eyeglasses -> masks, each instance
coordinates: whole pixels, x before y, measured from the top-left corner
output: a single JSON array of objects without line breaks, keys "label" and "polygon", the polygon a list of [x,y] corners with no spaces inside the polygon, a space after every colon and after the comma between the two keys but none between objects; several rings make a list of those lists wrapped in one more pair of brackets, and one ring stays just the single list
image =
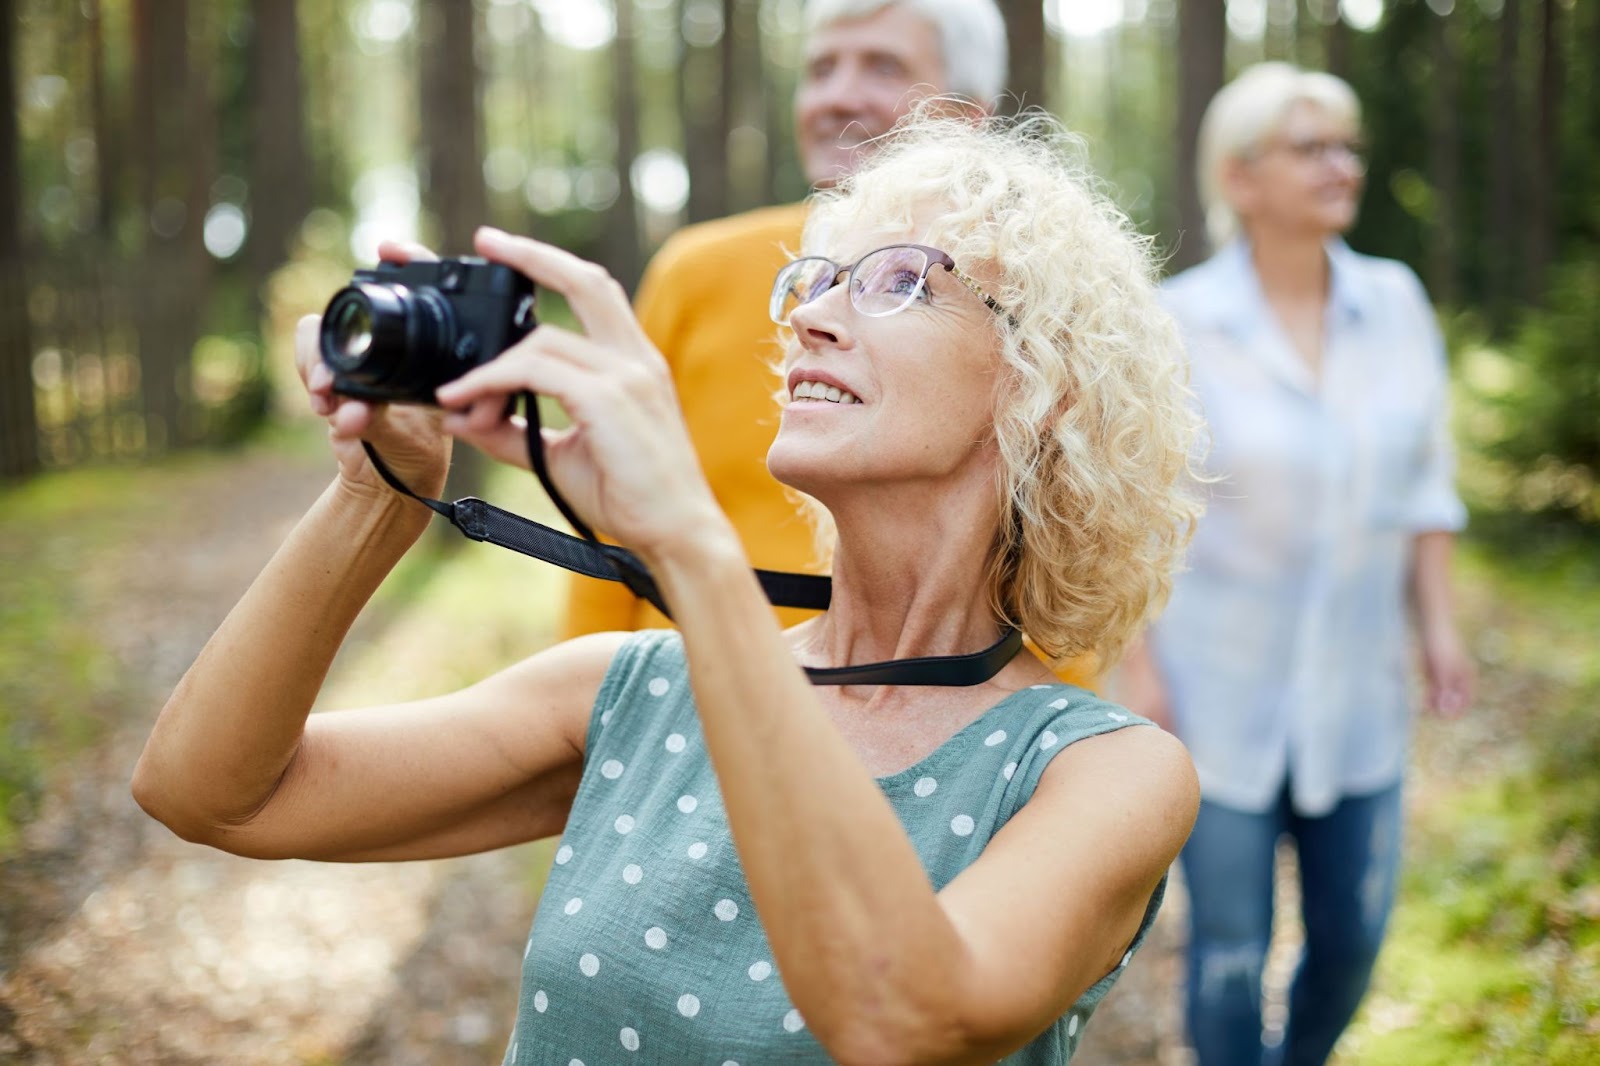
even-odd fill
[{"label": "eyeglasses", "polygon": [[1358,140],[1348,139],[1301,139],[1280,141],[1276,146],[1298,159],[1319,164],[1334,162],[1344,163],[1363,173],[1366,165],[1364,144]]},{"label": "eyeglasses", "polygon": [[1002,306],[979,287],[972,278],[957,268],[948,253],[930,247],[913,244],[896,244],[873,250],[862,256],[853,266],[846,267],[824,257],[804,257],[788,263],[778,273],[770,296],[769,313],[775,323],[788,326],[793,310],[818,298],[836,285],[842,275],[849,274],[848,292],[854,309],[868,317],[886,317],[904,310],[928,292],[927,275],[934,266],[942,267],[980,298],[992,312],[1006,314]]}]

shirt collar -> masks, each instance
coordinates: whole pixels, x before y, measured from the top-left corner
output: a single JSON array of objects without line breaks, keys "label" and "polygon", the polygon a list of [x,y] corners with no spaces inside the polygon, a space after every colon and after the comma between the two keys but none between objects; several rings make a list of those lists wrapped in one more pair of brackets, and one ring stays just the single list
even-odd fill
[{"label": "shirt collar", "polygon": [[[1249,240],[1239,237],[1231,241],[1215,254],[1211,262],[1215,282],[1208,294],[1208,309],[1217,324],[1239,335],[1246,334],[1261,322],[1266,308],[1264,295],[1252,262]],[[1342,238],[1334,237],[1325,246],[1330,266],[1329,307],[1339,322],[1360,320],[1371,305],[1372,295],[1356,254]]]}]

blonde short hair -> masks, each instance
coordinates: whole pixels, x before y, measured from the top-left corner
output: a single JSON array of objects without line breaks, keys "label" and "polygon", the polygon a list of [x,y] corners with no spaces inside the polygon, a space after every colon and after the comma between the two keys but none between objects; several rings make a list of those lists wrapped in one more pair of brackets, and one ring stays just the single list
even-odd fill
[{"label": "blonde short hair", "polygon": [[1223,173],[1230,161],[1248,159],[1273,135],[1280,131],[1290,110],[1299,103],[1312,103],[1337,119],[1359,128],[1361,114],[1359,101],[1350,85],[1332,74],[1305,70],[1285,62],[1265,62],[1248,67],[1214,96],[1201,120],[1197,149],[1197,186],[1212,247],[1220,247],[1240,234],[1240,220],[1223,193]]},{"label": "blonde short hair", "polygon": [[[941,247],[966,269],[986,263],[984,287],[1011,313],[994,315],[1004,371],[996,382],[997,491],[1000,516],[988,567],[989,597],[998,618],[1023,630],[1046,656],[1060,661],[1093,651],[1107,665],[1164,603],[1199,511],[1186,474],[1199,422],[1190,405],[1178,328],[1159,303],[1151,245],[1097,188],[1081,160],[1081,145],[1054,119],[1036,111],[1013,119],[956,117],[936,99],[924,102],[886,138],[864,167],[837,187],[814,194],[803,241],[808,254],[836,253],[827,235],[910,225],[931,206],[943,211],[920,240]],[[823,511],[818,542],[831,550],[831,528]]]}]

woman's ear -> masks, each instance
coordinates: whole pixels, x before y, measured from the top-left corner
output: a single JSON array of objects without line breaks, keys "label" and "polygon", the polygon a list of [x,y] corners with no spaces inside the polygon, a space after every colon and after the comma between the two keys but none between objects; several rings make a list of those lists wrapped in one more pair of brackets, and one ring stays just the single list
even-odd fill
[{"label": "woman's ear", "polygon": [[1234,155],[1223,162],[1220,175],[1220,191],[1223,198],[1241,220],[1253,215],[1259,196],[1259,180],[1251,160]]}]

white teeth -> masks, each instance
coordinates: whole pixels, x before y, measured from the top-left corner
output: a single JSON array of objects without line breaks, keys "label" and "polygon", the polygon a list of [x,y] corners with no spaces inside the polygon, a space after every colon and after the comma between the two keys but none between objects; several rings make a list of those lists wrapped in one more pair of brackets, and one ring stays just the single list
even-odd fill
[{"label": "white teeth", "polygon": [[843,405],[859,403],[859,399],[849,392],[821,382],[806,380],[797,384],[792,391],[792,400],[806,400],[825,401]]}]

